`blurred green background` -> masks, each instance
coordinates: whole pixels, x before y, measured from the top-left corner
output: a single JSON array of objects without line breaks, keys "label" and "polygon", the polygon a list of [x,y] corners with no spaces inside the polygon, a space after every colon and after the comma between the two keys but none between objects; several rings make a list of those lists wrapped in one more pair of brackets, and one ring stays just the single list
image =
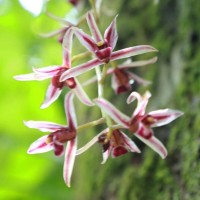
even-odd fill
[{"label": "blurred green background", "polygon": [[[59,26],[54,20],[50,20],[48,25],[44,26],[43,14],[37,18],[32,14],[24,9],[17,0],[11,1],[0,1],[0,42],[1,46],[0,55],[0,61],[1,65],[0,72],[1,81],[0,88],[0,108],[1,112],[0,127],[0,158],[1,162],[0,177],[0,199],[63,199],[67,197],[71,200],[70,196],[74,189],[67,189],[63,181],[62,174],[63,158],[57,158],[53,156],[53,152],[39,155],[28,155],[26,152],[30,144],[35,140],[44,134],[34,129],[31,130],[24,126],[23,120],[40,120],[51,121],[66,124],[62,101],[56,103],[47,109],[41,111],[39,108],[43,100],[49,81],[36,82],[20,82],[13,79],[14,75],[26,73],[30,73],[33,66],[38,67],[48,66],[54,64],[60,64],[62,56],[61,50],[61,46],[57,43],[56,39],[44,39],[35,34],[41,31],[53,30]],[[54,11],[65,12],[71,8],[63,1],[54,2]]]},{"label": "blurred green background", "polygon": [[[0,96],[0,118],[0,199],[5,200],[43,199],[54,200],[76,199],[85,200],[93,199],[126,200],[141,200],[145,199],[156,200],[198,200],[200,195],[200,167],[199,163],[200,155],[199,145],[200,141],[200,25],[200,2],[193,0],[171,0],[161,1],[146,0],[142,1],[116,0],[111,4],[107,1],[103,0],[103,9],[102,20],[108,25],[115,13],[119,13],[117,25],[119,34],[118,48],[143,44],[149,44],[159,49],[158,55],[159,59],[156,65],[136,70],[136,73],[153,82],[148,88],[153,94],[149,108],[151,110],[168,107],[186,112],[182,117],[168,126],[155,129],[155,133],[167,147],[170,155],[164,160],[160,159],[158,155],[135,139],[136,143],[143,151],[141,155],[129,154],[114,160],[110,158],[105,165],[100,165],[101,159],[101,151],[100,147],[94,147],[89,151],[77,158],[72,180],[72,188],[66,188],[62,177],[63,157],[59,158],[54,157],[53,152],[37,155],[29,155],[25,153],[32,142],[43,134],[33,129],[29,129],[23,125],[23,120],[43,120],[65,124],[65,115],[63,109],[63,96],[46,110],[40,110],[39,108],[44,96],[49,81],[33,82],[18,82],[13,79],[14,75],[31,72],[31,66],[39,67],[60,64],[62,56],[61,51],[61,46],[57,43],[56,38],[45,39],[38,36],[39,32],[51,31],[60,28],[59,24],[42,13],[37,17],[24,9],[17,0],[0,0],[0,6]],[[56,15],[63,17],[72,7],[63,0],[50,0],[48,6],[48,10]],[[84,106],[78,108],[80,115],[79,119],[80,123],[98,118],[95,110],[88,111]],[[127,109],[121,102],[125,100],[127,95],[116,98],[109,90],[105,95],[123,110]],[[84,137],[80,143],[90,140],[99,130],[94,128],[89,132],[85,131]],[[136,85],[134,89],[143,92],[147,89]]]}]

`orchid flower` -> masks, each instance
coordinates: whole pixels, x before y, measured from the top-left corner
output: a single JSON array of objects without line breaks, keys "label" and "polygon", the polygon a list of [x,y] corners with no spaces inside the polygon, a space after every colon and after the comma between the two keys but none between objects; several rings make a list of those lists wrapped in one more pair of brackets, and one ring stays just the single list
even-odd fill
[{"label": "orchid flower", "polygon": [[[124,62],[121,64],[115,66],[115,62],[113,68],[109,68],[106,73],[107,75],[111,75],[112,84],[112,88],[113,88],[116,94],[121,94],[119,93],[130,91],[132,87],[131,85],[136,81],[139,84],[146,86],[152,82],[143,79],[134,73],[129,70],[136,67],[139,67],[155,63],[157,61],[157,57],[153,57],[152,59],[147,60],[135,61],[133,62],[129,59]],[[94,76],[83,83],[83,87],[84,86],[97,82],[97,78],[98,77]]]},{"label": "orchid flower", "polygon": [[121,131],[117,129],[112,131],[111,135],[109,137],[109,129],[107,128],[97,135],[89,142],[83,147],[77,150],[76,156],[77,155],[79,155],[89,149],[92,145],[96,143],[100,143],[102,145],[103,151],[103,159],[102,164],[104,164],[106,162],[110,155],[111,153],[112,158],[116,158],[117,157],[125,154],[129,151],[131,152],[135,152],[140,153],[140,151],[136,145],[126,134]]},{"label": "orchid flower", "polygon": [[116,16],[114,19],[111,23],[106,30],[104,34],[104,39],[103,39],[96,23],[94,17],[91,12],[88,12],[87,18],[87,22],[93,37],[92,37],[85,33],[80,29],[76,27],[72,27],[71,29],[73,29],[75,34],[83,46],[84,46],[97,57],[96,58],[90,61],[86,64],[80,65],[76,67],[70,69],[62,74],[59,81],[63,81],[67,79],[72,77],[77,76],[94,68],[95,66],[107,63],[111,61],[118,60],[124,58],[126,58],[137,55],[150,52],[154,52],[158,51],[153,47],[148,45],[141,45],[127,48],[116,51],[113,52],[114,49],[116,45],[118,37],[116,26]]},{"label": "orchid flower", "polygon": [[132,92],[129,96],[127,100],[128,105],[129,104],[135,99],[137,99],[138,103],[136,108],[133,113],[131,117],[129,117],[126,115],[122,113],[114,106],[106,100],[102,98],[97,98],[99,99],[94,100],[96,104],[116,122],[123,126],[123,127],[127,129],[137,137],[143,142],[145,143],[155,151],[164,159],[167,155],[167,151],[162,143],[153,135],[153,131],[152,128],[154,127],[158,127],[169,123],[177,118],[183,114],[182,112],[175,110],[169,109],[165,109],[153,111],[146,114],[145,111],[148,102],[151,95],[148,91],[142,97],[139,93],[135,92]]},{"label": "orchid flower", "polygon": [[54,154],[57,156],[63,155],[64,151],[64,146],[67,142],[67,146],[65,152],[64,170],[63,173],[65,182],[70,188],[70,183],[72,171],[75,159],[76,152],[77,146],[77,142],[76,131],[77,127],[76,118],[74,110],[73,99],[73,94],[74,93],[70,92],[66,95],[65,100],[65,110],[68,123],[68,126],[58,124],[50,122],[42,121],[28,121],[24,122],[27,127],[32,128],[38,129],[43,132],[52,132],[49,134],[41,137],[30,145],[28,152],[30,154],[34,154],[47,152],[51,150],[54,150]]},{"label": "orchid flower", "polygon": [[45,108],[47,107],[56,100],[57,100],[65,86],[73,90],[74,92],[80,100],[81,101],[85,104],[89,106],[93,106],[92,102],[84,91],[80,84],[79,84],[78,80],[72,77],[61,82],[59,81],[60,77],[63,73],[71,68],[71,50],[73,33],[71,29],[69,29],[66,33],[64,38],[63,45],[63,62],[61,66],[53,66],[41,68],[33,68],[33,73],[22,75],[20,75],[13,77],[17,80],[21,81],[25,81],[38,80],[38,81],[46,79],[51,78],[51,83],[48,88],[47,91],[45,99],[41,106],[41,108]]},{"label": "orchid flower", "polygon": [[131,60],[129,59],[125,62],[113,68],[110,68],[107,72],[107,74],[112,74],[112,87],[114,90],[116,94],[118,94],[124,92],[130,91],[132,87],[131,84],[135,81],[146,86],[147,85],[151,83],[150,81],[147,81],[143,79],[129,70],[130,69],[136,67],[144,66],[146,65],[155,63],[157,61],[157,57],[154,57],[154,58],[147,60],[131,62]]}]

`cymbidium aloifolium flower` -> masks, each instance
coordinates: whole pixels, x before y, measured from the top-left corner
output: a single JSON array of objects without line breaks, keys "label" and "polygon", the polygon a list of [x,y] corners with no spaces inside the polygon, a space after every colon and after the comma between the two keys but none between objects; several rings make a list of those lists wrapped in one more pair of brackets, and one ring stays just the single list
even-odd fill
[{"label": "cymbidium aloifolium flower", "polygon": [[132,62],[131,59],[126,60],[126,61],[121,64],[115,66],[107,71],[107,74],[111,74],[112,79],[112,87],[114,90],[116,94],[121,94],[119,93],[131,91],[133,82],[136,82],[142,85],[146,86],[152,82],[143,79],[131,71],[132,68],[144,66],[152,64],[156,62],[157,61],[157,57],[154,57],[154,58],[147,60],[136,61]]},{"label": "cymbidium aloifolium flower", "polygon": [[117,157],[125,154],[130,151],[131,152],[141,153],[139,149],[133,141],[124,133],[121,130],[117,129],[113,130],[109,130],[109,128],[107,128],[97,135],[90,141],[84,146],[82,148],[78,149],[76,155],[80,155],[81,154],[87,150],[93,145],[96,143],[98,143],[102,145],[103,160],[101,164],[103,164],[106,162],[110,155],[111,153],[112,158],[116,158]]},{"label": "cymbidium aloifolium flower", "polygon": [[[48,88],[47,90],[45,99],[41,106],[41,108],[45,108],[47,107],[57,99],[60,95],[64,87],[67,87],[71,89],[83,103],[89,106],[93,106],[94,105],[87,95],[84,91],[82,87],[79,83],[78,80],[72,77],[63,81],[59,81],[62,74],[71,68],[71,52],[73,36],[73,32],[70,28],[66,33],[64,38],[63,45],[63,60],[62,65],[58,66],[50,66],[42,68],[33,68],[33,73],[23,75],[19,75],[14,77],[16,80],[23,81],[30,81],[35,80],[40,81],[46,79],[51,78],[51,83]],[[86,65],[88,64],[84,64],[82,65]]]},{"label": "cymbidium aloifolium flower", "polygon": [[65,103],[65,109],[66,117],[68,122],[68,126],[44,121],[27,121],[23,123],[30,128],[34,128],[38,129],[43,132],[50,132],[50,134],[41,137],[33,143],[31,145],[28,150],[28,153],[31,154],[42,153],[47,152],[53,150],[55,155],[57,156],[61,156],[64,152],[65,145],[67,144],[65,152],[64,166],[63,171],[63,175],[65,182],[69,187],[70,185],[71,176],[72,172],[77,148],[77,135],[76,131],[77,127],[76,117],[74,109],[73,100],[73,94],[74,93],[70,92],[66,95],[64,105]]},{"label": "cymbidium aloifolium flower", "polygon": [[169,123],[177,118],[183,114],[181,111],[174,110],[170,109],[164,109],[148,112],[150,113],[145,113],[146,107],[148,102],[151,95],[150,92],[146,92],[143,96],[136,92],[132,92],[129,96],[126,103],[130,104],[133,100],[137,99],[138,103],[131,117],[129,117],[121,112],[113,105],[105,99],[103,98],[97,98],[95,101],[96,104],[116,122],[120,124],[123,128],[127,129],[137,137],[143,142],[145,143],[155,151],[164,159],[167,155],[167,151],[162,143],[154,136],[152,128],[162,126]]},{"label": "cymbidium aloifolium flower", "polygon": [[86,19],[91,32],[92,36],[89,35],[80,29],[75,27],[71,27],[72,30],[73,28],[74,33],[81,43],[89,52],[93,53],[96,58],[95,58],[84,65],[77,66],[73,68],[70,69],[62,74],[59,81],[63,81],[69,78],[81,75],[83,73],[95,68],[95,66],[105,64],[115,60],[117,60],[134,56],[150,52],[154,52],[158,51],[153,47],[148,45],[142,45],[131,47],[125,48],[117,51],[113,51],[116,45],[118,37],[116,26],[116,16],[114,19],[105,31],[104,35],[104,39],[102,36],[93,16],[92,12],[88,12]]}]

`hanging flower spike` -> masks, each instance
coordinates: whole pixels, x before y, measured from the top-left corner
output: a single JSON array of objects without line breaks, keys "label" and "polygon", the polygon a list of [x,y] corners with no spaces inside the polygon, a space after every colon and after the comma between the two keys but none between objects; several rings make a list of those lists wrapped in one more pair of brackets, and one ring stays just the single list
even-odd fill
[{"label": "hanging flower spike", "polygon": [[129,151],[131,152],[135,152],[140,153],[140,151],[136,145],[126,134],[121,131],[117,129],[112,131],[111,136],[108,137],[108,135],[109,129],[107,128],[97,135],[89,142],[83,147],[77,150],[76,155],[79,155],[87,150],[93,145],[96,143],[100,143],[102,145],[103,151],[103,159],[102,164],[104,164],[106,162],[110,155],[111,153],[112,158],[114,158],[125,154]]},{"label": "hanging flower spike", "polygon": [[149,92],[146,92],[144,96],[142,96],[138,93],[136,92],[132,92],[128,98],[126,103],[131,103],[132,101],[136,99],[138,100],[138,104],[131,118],[126,117],[125,119],[124,115],[119,110],[106,100],[102,98],[97,98],[99,99],[94,100],[97,105],[115,121],[124,127],[129,129],[131,133],[132,133],[155,151],[164,159],[167,155],[167,151],[162,143],[154,136],[153,137],[153,132],[152,127],[155,127],[164,125],[169,123],[182,115],[183,113],[179,111],[170,109],[166,109],[149,112],[148,114],[145,114],[145,110],[149,99],[151,95]]},{"label": "hanging flower spike", "polygon": [[112,74],[112,87],[114,90],[116,94],[121,94],[119,93],[130,91],[132,87],[131,85],[135,81],[146,86],[147,85],[152,83],[141,78],[135,74],[129,71],[130,68],[144,66],[146,65],[155,63],[157,61],[157,57],[155,57],[153,58],[148,60],[131,62],[131,60],[129,59],[125,62],[120,65],[117,66],[117,67],[109,69],[107,73],[108,74]]},{"label": "hanging flower spike", "polygon": [[104,39],[103,39],[95,21],[94,17],[90,11],[87,16],[87,19],[88,25],[92,34],[93,38],[79,29],[75,27],[71,27],[74,31],[74,33],[81,43],[87,49],[94,54],[97,58],[90,61],[86,63],[82,64],[70,69],[62,74],[60,78],[61,82],[69,78],[73,77],[78,76],[83,73],[93,69],[98,65],[103,65],[101,64],[107,63],[114,60],[117,60],[150,52],[154,52],[158,51],[153,47],[148,45],[142,45],[126,48],[113,52],[114,48],[115,48],[118,37],[116,26],[116,16],[114,19],[106,30],[104,34]]},{"label": "hanging flower spike", "polygon": [[71,51],[72,45],[73,33],[72,29],[69,29],[66,33],[63,42],[63,61],[61,66],[57,66],[40,68],[37,69],[33,68],[34,73],[22,75],[20,75],[13,77],[17,80],[24,81],[38,80],[38,81],[46,79],[51,78],[51,83],[48,87],[46,94],[45,99],[41,106],[42,109],[47,107],[57,100],[61,93],[64,87],[67,87],[71,89],[76,93],[78,98],[85,104],[89,106],[93,106],[94,105],[78,82],[78,80],[76,80],[72,77],[63,81],[60,81],[60,78],[63,73],[71,68]]},{"label": "hanging flower spike", "polygon": [[75,158],[75,153],[77,148],[77,144],[76,129],[77,127],[73,104],[73,93],[69,92],[66,96],[65,101],[65,109],[66,115],[68,122],[68,126],[58,124],[50,122],[40,121],[30,121],[24,122],[25,125],[30,128],[35,128],[43,132],[52,132],[49,134],[41,137],[33,143],[30,146],[27,152],[30,154],[42,153],[47,152],[51,150],[54,150],[54,154],[57,156],[61,156],[64,152],[64,146],[67,142],[67,146],[65,154],[64,171],[64,179],[67,185],[70,186],[70,181],[73,167]]}]

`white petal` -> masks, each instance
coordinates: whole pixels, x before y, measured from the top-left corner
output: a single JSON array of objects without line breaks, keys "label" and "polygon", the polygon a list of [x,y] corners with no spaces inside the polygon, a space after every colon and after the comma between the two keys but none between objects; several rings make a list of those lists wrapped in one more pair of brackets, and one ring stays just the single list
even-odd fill
[{"label": "white petal", "polygon": [[44,76],[47,75],[45,76],[49,75],[47,76],[52,77],[55,75],[60,71],[64,69],[64,67],[58,66],[47,66],[49,67],[35,68],[33,66],[32,70],[37,74],[40,74]]},{"label": "white petal", "polygon": [[155,137],[154,136],[150,137],[152,138],[146,139],[142,137],[136,133],[135,134],[136,138],[137,137],[143,142],[151,148],[161,156],[161,158],[163,158],[164,159],[167,155],[167,151],[163,144]]},{"label": "white petal", "polygon": [[103,64],[103,61],[99,61],[98,59],[95,59],[91,60],[85,63],[74,67],[70,69],[69,69],[62,74],[60,78],[60,82],[65,81],[65,80],[70,78],[73,77],[78,76],[86,72],[95,68],[95,66],[97,66]]},{"label": "white petal", "polygon": [[127,103],[129,104],[135,100],[136,98],[138,101],[138,103],[136,108],[134,112],[133,113],[132,118],[138,115],[143,115],[145,114],[145,110],[148,103],[150,96],[151,98],[151,93],[148,91],[147,90],[143,96],[142,97],[139,93],[135,92],[132,92],[127,99]]},{"label": "white petal", "polygon": [[73,33],[72,29],[68,29],[65,34],[63,38],[62,47],[63,45],[63,65],[67,67],[67,68],[71,68],[71,53],[72,47],[73,37]]},{"label": "white petal", "polygon": [[62,89],[60,88],[58,88],[52,85],[52,83],[51,83],[48,88],[46,94],[45,99],[40,108],[42,109],[46,108],[55,101],[57,100],[60,95],[62,91]]},{"label": "white petal", "polygon": [[65,182],[68,187],[70,187],[71,177],[72,173],[75,160],[77,147],[77,138],[76,137],[75,139],[68,141],[66,149],[64,164],[63,173],[63,177]]},{"label": "white petal", "polygon": [[118,35],[116,25],[116,21],[117,15],[106,30],[104,36],[104,37],[107,41],[108,42],[108,46],[112,47],[112,51],[115,47],[118,39]]},{"label": "white petal", "polygon": [[185,113],[182,112],[177,110],[167,109],[161,109],[163,110],[159,110],[153,111],[149,113],[148,114],[152,116],[154,118],[155,122],[156,123],[152,124],[152,127],[155,127],[162,126],[169,123],[179,117]]},{"label": "white petal", "polygon": [[53,77],[48,75],[49,74],[41,74],[32,73],[28,74],[25,74],[13,76],[15,77],[13,78],[19,81],[30,81],[35,80],[39,81],[47,79]]},{"label": "white petal", "polygon": [[42,121],[24,121],[24,123],[27,127],[32,128],[38,129],[43,132],[54,132],[62,128],[66,128],[66,126],[58,124],[52,122]]},{"label": "white petal", "polygon": [[123,49],[113,52],[110,60],[116,60],[124,58],[127,58],[133,56],[139,55],[145,53],[151,52],[155,52],[157,51],[154,47],[147,45],[139,45],[141,46],[136,46]]},{"label": "white petal", "polygon": [[53,148],[53,143],[52,143],[47,144],[46,142],[46,138],[47,140],[48,135],[46,135],[42,137],[37,140],[31,144],[27,152],[29,154],[34,154],[47,152],[53,149],[54,147]]},{"label": "white petal", "polygon": [[81,30],[77,28],[73,28],[75,34],[78,39],[83,46],[91,52],[93,52],[93,53],[97,50],[97,46],[95,41],[87,34],[85,33]]},{"label": "white petal", "polygon": [[68,123],[69,128],[75,130],[77,126],[76,113],[74,108],[73,99],[74,96],[72,92],[69,92],[65,97],[65,112],[67,117]]},{"label": "white petal", "polygon": [[130,118],[117,109],[117,108],[106,100],[102,98],[98,98],[93,101],[106,113],[115,121],[121,125],[126,128],[130,128],[129,127]]},{"label": "white petal", "polygon": [[134,80],[134,81],[138,82],[138,83],[143,85],[146,86],[152,83],[150,82],[152,81],[148,81],[143,79],[137,75],[128,71],[127,73],[128,73],[130,79]]},{"label": "white petal", "polygon": [[121,131],[120,131],[123,137],[123,140],[127,148],[132,152],[134,152],[141,153],[141,152],[137,146],[126,134]]},{"label": "white petal", "polygon": [[109,157],[111,152],[112,147],[111,146],[104,152],[103,153],[103,159],[101,163],[101,164],[105,164],[105,163]]},{"label": "white petal", "polygon": [[94,38],[96,43],[97,43],[103,40],[100,32],[95,20],[93,15],[92,12],[88,12],[88,13],[86,17],[87,22],[91,33]]},{"label": "white petal", "polygon": [[76,86],[73,90],[74,92],[77,96],[79,100],[83,103],[88,106],[94,106],[94,104],[89,97],[82,87],[80,83],[79,83],[77,79],[76,80]]},{"label": "white petal", "polygon": [[124,69],[138,67],[147,65],[155,63],[157,61],[157,57],[153,57],[152,59],[146,60],[137,61],[131,62],[130,58],[129,60],[128,58],[127,62],[125,62],[118,66],[120,69]]}]

